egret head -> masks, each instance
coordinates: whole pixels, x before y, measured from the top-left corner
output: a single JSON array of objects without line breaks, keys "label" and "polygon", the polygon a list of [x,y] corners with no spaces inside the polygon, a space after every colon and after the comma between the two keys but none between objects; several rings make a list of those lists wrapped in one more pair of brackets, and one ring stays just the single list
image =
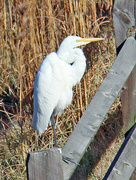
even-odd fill
[{"label": "egret head", "polygon": [[66,44],[66,48],[72,48],[70,49],[83,45],[85,45],[91,42],[100,41],[105,39],[101,38],[82,38],[78,36],[69,36],[63,40],[60,46],[60,49],[62,45],[64,47]]},{"label": "egret head", "polygon": [[57,52],[58,57],[63,59],[64,61],[68,55],[69,57],[69,54],[73,49],[82,45],[85,45],[91,42],[100,41],[105,39],[101,38],[82,38],[78,36],[69,36],[63,40]]}]

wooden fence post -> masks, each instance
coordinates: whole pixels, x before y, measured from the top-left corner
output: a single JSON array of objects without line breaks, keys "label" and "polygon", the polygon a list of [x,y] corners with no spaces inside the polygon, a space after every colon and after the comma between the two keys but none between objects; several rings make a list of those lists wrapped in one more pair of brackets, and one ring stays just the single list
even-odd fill
[{"label": "wooden fence post", "polygon": [[[135,25],[134,6],[134,0],[115,0],[113,11],[113,20],[114,24],[115,36],[117,51],[118,53],[121,48],[124,42],[127,38],[127,31]],[[136,109],[136,65],[133,70],[125,84],[123,90],[121,94],[122,109],[123,117],[123,127],[124,133],[128,131],[134,124],[135,123]]]},{"label": "wooden fence post", "polygon": [[[123,143],[112,163],[107,172],[103,180],[126,180],[130,179],[131,180],[135,180],[136,178],[136,126],[135,122],[136,110],[136,63],[124,86],[123,90],[121,94],[122,107],[123,117],[123,126],[124,132],[128,132],[126,134],[126,138]],[[115,37],[117,50],[117,55],[123,46],[125,41],[127,38],[127,32],[131,27],[135,25],[134,6],[136,3],[134,0],[115,0],[113,11],[113,17],[115,33]],[[136,49],[133,49],[132,56],[132,57],[136,62],[136,57],[135,53]],[[129,57],[127,61],[130,61]],[[128,68],[130,67],[125,67]]]},{"label": "wooden fence post", "polygon": [[62,163],[61,150],[60,148],[51,148],[53,149],[48,149],[40,151],[36,151],[28,153],[27,162],[26,161],[27,171],[27,179],[30,180],[64,180],[63,173]]},{"label": "wooden fence post", "polygon": [[103,180],[136,180],[136,174],[135,170],[136,166],[136,152],[135,154],[136,146],[136,124],[135,124],[124,141],[121,147],[112,163],[107,172]]}]

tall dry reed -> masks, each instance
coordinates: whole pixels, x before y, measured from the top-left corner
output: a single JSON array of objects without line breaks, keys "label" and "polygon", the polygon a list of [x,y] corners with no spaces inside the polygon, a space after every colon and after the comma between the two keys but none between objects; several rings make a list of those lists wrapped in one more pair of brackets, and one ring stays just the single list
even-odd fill
[{"label": "tall dry reed", "polygon": [[[84,0],[78,1],[66,0],[62,1],[56,0],[39,0],[35,1],[31,0],[22,1],[10,0],[0,0],[1,7],[0,10],[0,105],[1,137],[0,144],[1,148],[0,153],[1,162],[0,166],[1,170],[1,179],[18,179],[18,177],[23,179],[26,177],[25,170],[25,163],[27,152],[37,149],[36,138],[35,134],[32,129],[30,123],[32,118],[33,104],[33,86],[36,73],[44,57],[52,51],[56,51],[64,38],[69,35],[76,35],[84,37],[94,37],[98,36],[107,39],[103,42],[90,45],[83,49],[88,60],[86,72],[81,82],[74,89],[74,95],[72,104],[68,107],[61,117],[57,120],[56,124],[57,134],[60,146],[63,146],[78,121],[101,83],[112,63],[115,52],[112,43],[114,43],[112,34],[111,16],[112,0]],[[39,148],[41,149],[53,147],[53,133],[51,127],[49,127],[47,132],[39,139]]]}]

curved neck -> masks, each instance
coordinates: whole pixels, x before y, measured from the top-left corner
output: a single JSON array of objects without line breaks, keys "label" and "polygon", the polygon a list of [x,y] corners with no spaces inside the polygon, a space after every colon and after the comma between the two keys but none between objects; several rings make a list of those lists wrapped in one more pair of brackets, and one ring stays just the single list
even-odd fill
[{"label": "curved neck", "polygon": [[72,64],[71,66],[70,70],[71,69],[70,73],[72,81],[72,86],[73,86],[80,82],[81,79],[85,71],[86,65],[86,59],[82,50],[83,49],[78,48],[74,48],[71,50],[69,52],[67,48],[67,51],[63,50],[64,51],[58,50],[57,53],[58,57],[65,62],[69,64],[73,63]]},{"label": "curved neck", "polygon": [[70,49],[65,49],[59,48],[57,52],[58,57],[64,61],[68,63],[72,63],[71,60],[71,58],[69,58],[72,50]]},{"label": "curved neck", "polygon": [[73,84],[75,85],[80,82],[81,79],[84,74],[86,66],[86,59],[82,50],[78,48],[76,48],[74,53],[75,59],[74,63],[72,65],[73,79]]}]

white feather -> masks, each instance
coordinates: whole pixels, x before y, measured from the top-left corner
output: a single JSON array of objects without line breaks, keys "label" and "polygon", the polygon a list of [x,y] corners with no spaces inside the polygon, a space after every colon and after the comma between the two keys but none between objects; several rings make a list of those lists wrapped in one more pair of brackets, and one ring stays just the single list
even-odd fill
[{"label": "white feather", "polygon": [[[43,61],[37,73],[34,84],[34,109],[33,118],[32,122],[33,128],[40,135],[46,130],[50,121],[51,116],[56,114],[61,115],[62,111],[71,103],[73,94],[72,90],[73,86],[80,82],[81,79],[85,71],[86,65],[86,59],[81,49],[75,47],[86,43],[77,43],[77,41],[75,41],[81,37],[71,36],[65,39],[62,43],[58,51],[59,52],[54,52],[48,55]],[[72,65],[69,63],[73,63]]]}]

